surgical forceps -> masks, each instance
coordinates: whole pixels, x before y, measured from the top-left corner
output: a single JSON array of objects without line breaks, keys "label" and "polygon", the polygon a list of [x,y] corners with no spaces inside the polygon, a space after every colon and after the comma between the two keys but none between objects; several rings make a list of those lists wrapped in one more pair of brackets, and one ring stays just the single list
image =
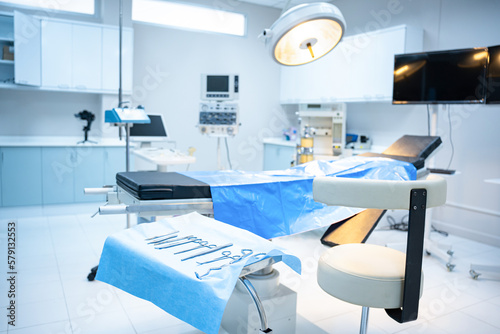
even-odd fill
[{"label": "surgical forceps", "polygon": [[[189,238],[193,238],[194,237],[193,235],[189,235],[189,236],[173,239],[172,238],[178,237],[176,236],[171,236],[156,242],[154,241],[147,244],[151,244],[151,243],[157,246],[161,244],[169,243],[184,240]],[[173,240],[168,240],[171,239]]]},{"label": "surgical forceps", "polygon": [[245,257],[250,256],[254,252],[250,249],[242,249],[241,251],[242,255],[237,255],[231,256],[231,251],[224,251],[222,252],[222,256],[218,258],[203,262],[197,262],[198,265],[202,265],[215,262],[218,261],[227,259],[231,259],[232,261],[231,263],[235,263],[233,261],[240,260]]},{"label": "surgical forceps", "polygon": [[180,251],[179,251],[173,254],[175,255],[187,252],[198,249],[205,247],[209,249],[213,249],[218,246],[214,244],[212,244],[208,245],[208,241],[201,241],[203,242],[199,242],[200,246],[196,246],[196,247]]},{"label": "surgical forceps", "polygon": [[186,241],[178,242],[164,246],[161,247],[155,246],[155,249],[160,249],[158,250],[169,248],[178,246],[194,242],[194,243],[198,243],[203,242],[203,240],[194,236],[190,236],[183,239],[188,240]]},{"label": "surgical forceps", "polygon": [[[240,261],[245,258],[250,256],[254,252],[251,250],[247,249],[243,249],[242,251],[242,255],[237,255],[233,257],[226,257],[229,258],[234,258],[231,262],[227,263],[224,264],[218,267],[213,267],[208,269],[208,270],[205,274],[201,275],[200,275],[196,272],[195,271],[195,276],[200,280],[204,277],[210,274],[210,272],[220,270],[224,268]],[[266,255],[266,253],[259,253],[255,255],[253,256],[256,257]],[[208,261],[210,262],[206,262],[206,263],[215,262],[213,261]],[[215,260],[221,259],[224,258],[222,257]]]},{"label": "surgical forceps", "polygon": [[158,245],[161,244],[165,243],[170,242],[169,239],[175,238],[178,236],[176,235],[172,235],[167,237],[161,238],[163,239],[149,241],[148,244]]},{"label": "surgical forceps", "polygon": [[179,232],[180,231],[175,231],[173,232],[161,235],[148,238],[145,239],[145,241],[151,241],[151,240],[165,237],[170,236],[173,234],[175,234]]}]

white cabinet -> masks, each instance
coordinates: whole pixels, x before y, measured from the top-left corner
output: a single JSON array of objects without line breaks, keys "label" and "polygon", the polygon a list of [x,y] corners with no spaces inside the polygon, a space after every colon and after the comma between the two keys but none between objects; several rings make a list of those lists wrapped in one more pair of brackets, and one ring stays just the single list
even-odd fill
[{"label": "white cabinet", "polygon": [[98,26],[90,26],[78,24],[72,24],[72,48],[73,70],[72,86],[79,90],[100,90],[102,87],[101,83],[102,73],[102,28]]},{"label": "white cabinet", "polygon": [[[22,85],[41,86],[40,61],[41,57],[40,52],[41,48],[40,43],[40,19],[15,11],[14,14],[0,14],[0,82],[12,85],[13,83]],[[8,50],[3,50],[5,46]],[[15,59],[11,59],[13,54]]]},{"label": "white cabinet", "polygon": [[77,24],[47,20],[44,20],[42,27],[42,88],[49,88],[68,89],[82,91],[95,91],[101,89],[101,70],[102,58],[101,27],[89,25]]},{"label": "white cabinet", "polygon": [[[103,93],[118,93],[119,84],[119,29],[114,27],[48,20],[44,20],[42,28],[42,89],[67,89],[73,91],[85,91]],[[122,80],[122,86],[124,93],[132,93],[132,75],[133,33],[132,29],[123,29]]]},{"label": "white cabinet", "polygon": [[11,57],[4,57],[4,47],[8,50],[13,47],[14,40],[13,25],[13,17],[9,15],[0,14],[0,83],[9,82],[13,81],[14,75],[14,61],[7,58]]},{"label": "white cabinet", "polygon": [[69,23],[46,20],[42,20],[42,27],[41,41],[42,51],[42,86],[61,89],[69,89],[72,85],[72,71],[73,67],[72,50],[72,25]]},{"label": "white cabinet", "polygon": [[41,86],[41,20],[35,17],[23,14],[15,10],[14,15],[14,52],[15,58],[14,75],[15,83],[23,85],[37,86]]},{"label": "white cabinet", "polygon": [[392,97],[394,55],[407,52],[416,52],[422,50],[423,36],[422,30],[405,26],[398,26],[363,34],[345,37],[337,47],[321,59],[303,66],[281,67],[281,91],[280,99],[282,104],[303,103],[324,103],[374,101],[390,101]]},{"label": "white cabinet", "polygon": [[[117,94],[119,87],[119,27],[27,15],[16,11],[13,15],[9,13],[0,13],[0,87],[17,88],[14,84],[27,86],[36,86],[44,90]],[[133,82],[133,30],[129,28],[123,28],[122,43],[122,90],[124,94],[131,94]],[[13,49],[15,60],[3,59],[3,46]]]},{"label": "white cabinet", "polygon": [[[116,93],[119,88],[119,32],[118,28],[110,27],[103,27],[102,32],[102,90]],[[131,93],[132,89],[133,55],[133,33],[132,29],[123,28],[122,33],[122,90],[126,93]]]}]

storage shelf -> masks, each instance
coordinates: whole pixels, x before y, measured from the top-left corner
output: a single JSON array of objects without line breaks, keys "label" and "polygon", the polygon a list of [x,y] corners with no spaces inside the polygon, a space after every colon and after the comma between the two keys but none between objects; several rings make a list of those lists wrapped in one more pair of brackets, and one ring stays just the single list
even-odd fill
[{"label": "storage shelf", "polygon": [[4,60],[0,59],[0,64],[7,64],[12,65],[14,64],[14,60]]},{"label": "storage shelf", "polygon": [[8,37],[0,36],[0,42],[9,42],[14,43],[14,39],[10,37]]}]

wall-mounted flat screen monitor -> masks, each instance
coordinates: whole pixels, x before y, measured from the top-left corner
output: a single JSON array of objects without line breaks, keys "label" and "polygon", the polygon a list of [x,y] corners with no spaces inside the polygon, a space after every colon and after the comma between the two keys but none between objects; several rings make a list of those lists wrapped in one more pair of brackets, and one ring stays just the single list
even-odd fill
[{"label": "wall-mounted flat screen monitor", "polygon": [[146,124],[134,124],[130,129],[130,140],[136,142],[140,142],[145,143],[141,146],[146,146],[154,141],[166,141],[168,137],[166,127],[163,121],[162,115],[155,115],[147,114],[150,119],[150,123]]},{"label": "wall-mounted flat screen monitor", "polygon": [[489,63],[488,67],[487,80],[488,84],[486,94],[486,103],[496,104],[500,104],[500,46],[494,46],[488,47],[489,55]]},{"label": "wall-mounted flat screen monitor", "polygon": [[440,103],[444,104],[457,103],[484,103],[486,88],[485,82],[488,58],[488,48],[472,48],[466,49],[396,55],[394,70],[393,104],[425,104]]}]

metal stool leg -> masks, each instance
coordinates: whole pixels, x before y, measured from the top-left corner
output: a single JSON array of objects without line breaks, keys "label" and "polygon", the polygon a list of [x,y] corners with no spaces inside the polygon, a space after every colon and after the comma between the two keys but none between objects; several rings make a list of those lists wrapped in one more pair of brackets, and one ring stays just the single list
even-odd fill
[{"label": "metal stool leg", "polygon": [[248,291],[250,295],[256,306],[259,317],[261,323],[261,327],[260,331],[264,333],[272,333],[272,331],[268,326],[267,319],[264,308],[260,299],[257,294],[256,290],[255,289],[251,283],[245,276],[239,278],[239,279],[243,284]]},{"label": "metal stool leg", "polygon": [[362,314],[360,330],[360,334],[366,334],[367,330],[368,321],[369,311],[369,307],[362,306]]}]

